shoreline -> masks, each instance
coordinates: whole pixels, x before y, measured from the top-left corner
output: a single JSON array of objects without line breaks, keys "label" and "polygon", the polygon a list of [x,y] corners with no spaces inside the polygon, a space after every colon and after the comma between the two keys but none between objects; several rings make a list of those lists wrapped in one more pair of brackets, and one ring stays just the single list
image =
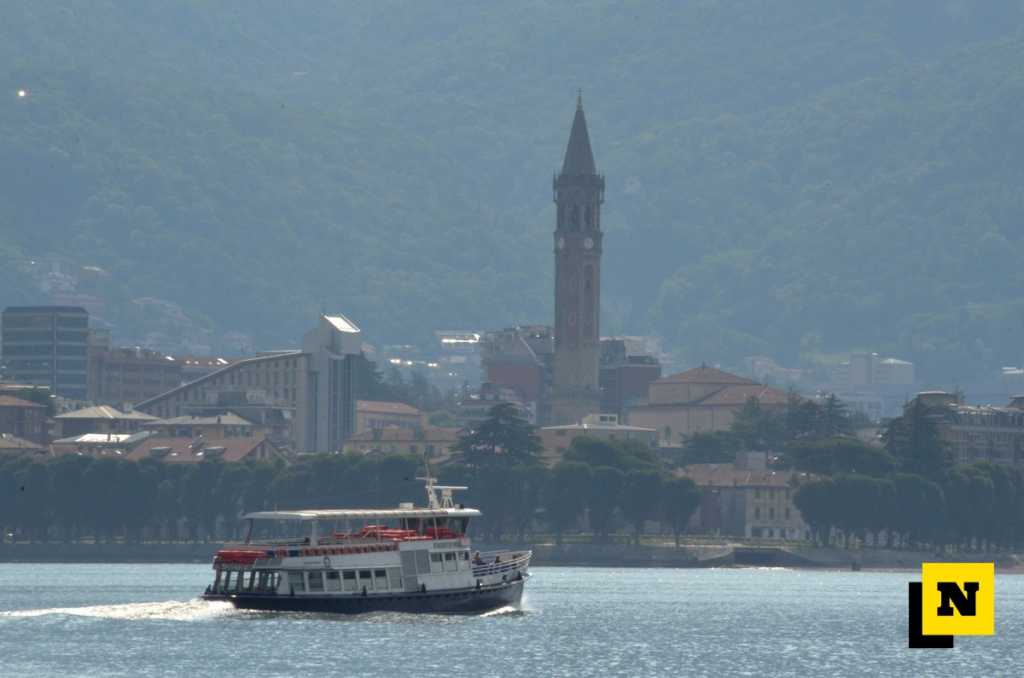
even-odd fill
[{"label": "shoreline", "polygon": [[[678,547],[672,546],[579,543],[558,545],[548,543],[500,544],[479,543],[475,549],[523,548],[534,550],[533,566],[635,568],[736,568],[771,567],[849,571],[904,571],[919,570],[922,562],[994,562],[999,573],[1024,573],[1024,556],[1008,553],[989,554],[937,553],[929,551],[906,551],[883,549],[862,549],[850,551],[836,548],[793,545],[770,546],[762,544],[685,544]],[[210,564],[221,543],[0,543],[0,563],[181,563]]]}]

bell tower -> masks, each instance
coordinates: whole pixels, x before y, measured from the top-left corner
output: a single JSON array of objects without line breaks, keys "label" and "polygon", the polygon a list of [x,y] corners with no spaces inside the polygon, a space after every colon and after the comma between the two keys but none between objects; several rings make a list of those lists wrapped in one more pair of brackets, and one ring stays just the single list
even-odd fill
[{"label": "bell tower", "polygon": [[553,196],[557,211],[554,239],[555,275],[554,333],[555,337],[551,413],[552,424],[578,423],[585,415],[598,412],[600,407],[599,370],[600,348],[600,266],[602,239],[600,216],[605,184],[604,177],[597,173],[589,138],[581,97],[579,96],[561,172],[553,178]]}]

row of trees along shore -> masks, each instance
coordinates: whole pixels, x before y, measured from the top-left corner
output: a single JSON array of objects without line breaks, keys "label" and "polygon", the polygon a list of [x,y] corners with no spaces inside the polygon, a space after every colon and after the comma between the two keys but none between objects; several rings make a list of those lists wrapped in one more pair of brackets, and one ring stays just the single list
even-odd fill
[{"label": "row of trees along shore", "polygon": [[[886,423],[882,434],[884,448],[855,463],[843,440],[831,441],[825,446],[796,445],[791,452],[794,464],[819,472],[823,477],[800,488],[793,499],[820,543],[977,551],[1016,550],[1024,543],[1024,474],[1018,468],[986,462],[958,466],[924,404],[915,400],[902,416]],[[835,463],[845,457],[851,463]]]},{"label": "row of trees along shore", "polygon": [[[72,455],[54,458],[23,456],[0,459],[0,523],[5,541],[214,541],[241,537],[240,514],[260,510],[318,507],[390,507],[411,499],[422,505],[423,460],[405,455],[367,455],[319,455],[302,457],[292,463],[225,463],[213,460],[192,464],[175,464],[152,460],[133,461]],[[457,460],[436,470],[442,482],[470,486],[456,500],[481,509],[485,515],[471,527],[476,537],[490,541],[535,539],[552,534],[560,541],[566,532],[588,532],[595,541],[608,540],[621,531],[638,540],[650,520],[659,534],[681,534],[700,497],[693,482],[671,476],[670,467],[654,451],[634,442],[609,443],[590,439],[576,439],[562,461],[551,469],[539,463],[540,443],[533,428],[505,407],[498,407],[477,431],[467,431],[461,441]]]},{"label": "row of trees along shore", "polygon": [[800,483],[793,500],[818,543],[827,545],[993,551],[1019,548],[1024,542],[1024,474],[1017,468],[989,463],[957,465],[951,450],[943,440],[932,413],[919,399],[910,403],[903,415],[884,422],[879,441],[866,442],[852,434],[860,423],[834,395],[817,402],[798,398],[793,394],[784,409],[761,409],[755,400],[748,402],[729,431],[691,437],[683,452],[706,461],[724,459],[722,452],[744,449],[769,451],[774,468],[808,472],[810,480]]},{"label": "row of trees along shore", "polygon": [[[475,537],[491,541],[561,538],[570,533],[601,543],[626,534],[638,541],[646,529],[678,539],[699,502],[700,492],[692,482],[673,473],[678,467],[697,462],[730,462],[738,451],[765,451],[774,469],[804,471],[793,498],[819,544],[850,546],[857,544],[900,548],[1017,549],[1024,541],[1024,474],[1013,468],[989,464],[956,466],[927,410],[917,402],[883,427],[880,445],[853,436],[857,421],[835,396],[816,402],[793,396],[783,408],[763,408],[752,398],[740,412],[730,430],[690,436],[669,456],[634,442],[576,438],[553,468],[539,463],[541,447],[534,429],[507,407],[496,407],[480,426],[461,435],[454,461],[436,470],[443,482],[470,487],[458,500],[481,509],[485,515],[472,526]],[[0,526],[5,540],[115,541],[170,540],[205,541],[239,537],[239,515],[250,511],[321,506],[337,507],[396,506],[400,501],[421,500],[423,461],[406,455],[310,455],[290,463],[230,464],[212,460],[190,465],[74,456],[43,458],[24,456],[0,458]]]}]

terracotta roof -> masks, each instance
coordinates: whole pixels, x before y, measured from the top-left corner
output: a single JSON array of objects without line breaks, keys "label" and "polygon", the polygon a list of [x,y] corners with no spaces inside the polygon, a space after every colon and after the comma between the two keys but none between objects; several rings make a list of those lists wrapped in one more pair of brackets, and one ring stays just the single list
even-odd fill
[{"label": "terracotta roof", "polygon": [[3,432],[0,436],[0,452],[7,451],[42,451],[46,449],[46,446]]},{"label": "terracotta roof", "polygon": [[620,424],[601,423],[591,424],[575,423],[577,424],[558,425],[541,427],[539,431],[560,431],[579,432],[584,435],[587,431],[633,432],[652,433],[657,433],[657,429]]},{"label": "terracotta roof", "polygon": [[456,442],[460,428],[426,427],[420,430],[395,426],[389,426],[381,429],[365,431],[352,436],[347,441],[364,443],[371,442]]},{"label": "terracotta roof", "polygon": [[12,407],[35,408],[43,408],[44,406],[38,403],[7,395],[0,395],[0,407]]},{"label": "terracotta roof", "polygon": [[269,441],[262,437],[220,439],[213,441],[204,441],[186,437],[157,437],[147,439],[133,450],[127,457],[132,460],[140,460],[152,457],[168,463],[197,463],[207,459],[217,458],[227,462],[241,462],[263,444],[270,446],[275,456],[279,454]]},{"label": "terracotta roof", "polygon": [[723,388],[700,401],[700,405],[744,405],[751,396],[757,399],[761,405],[769,405],[784,404],[788,402],[788,394],[778,389],[757,384],[749,385],[734,385]]},{"label": "terracotta roof", "polygon": [[55,419],[63,420],[80,419],[97,420],[101,419],[114,420],[143,420],[147,421],[157,419],[153,416],[142,412],[135,411],[123,412],[113,407],[107,406],[95,406],[64,413],[56,416]]},{"label": "terracotta roof", "polygon": [[399,402],[358,400],[357,403],[357,412],[370,412],[394,414],[420,415],[421,411],[416,408]]},{"label": "terracotta roof", "polygon": [[745,486],[752,487],[776,487],[781,488],[790,487],[790,480],[806,481],[811,479],[810,475],[802,472],[786,471],[737,469],[731,462],[722,464],[692,464],[676,471],[676,475],[690,477],[698,486],[725,487]]},{"label": "terracotta roof", "polygon": [[231,412],[219,415],[207,416],[199,416],[187,415],[166,419],[155,419],[147,423],[144,427],[149,428],[167,426],[187,425],[204,426],[213,426],[217,425],[236,426],[253,426],[253,423]]},{"label": "terracotta roof", "polygon": [[749,385],[758,382],[714,368],[704,367],[699,367],[661,378],[652,383],[691,383],[721,385],[740,384]]}]

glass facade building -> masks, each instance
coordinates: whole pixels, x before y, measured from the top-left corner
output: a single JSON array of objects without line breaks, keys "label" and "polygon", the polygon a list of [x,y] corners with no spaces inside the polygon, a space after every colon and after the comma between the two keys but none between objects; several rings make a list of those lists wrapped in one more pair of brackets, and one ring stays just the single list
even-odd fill
[{"label": "glass facade building", "polygon": [[0,326],[2,333],[2,346],[0,352],[4,366],[4,376],[8,380],[26,384],[49,386],[52,392],[65,398],[83,400],[87,399],[89,316],[85,308],[69,306],[32,306],[28,307],[8,307],[3,311]]}]

